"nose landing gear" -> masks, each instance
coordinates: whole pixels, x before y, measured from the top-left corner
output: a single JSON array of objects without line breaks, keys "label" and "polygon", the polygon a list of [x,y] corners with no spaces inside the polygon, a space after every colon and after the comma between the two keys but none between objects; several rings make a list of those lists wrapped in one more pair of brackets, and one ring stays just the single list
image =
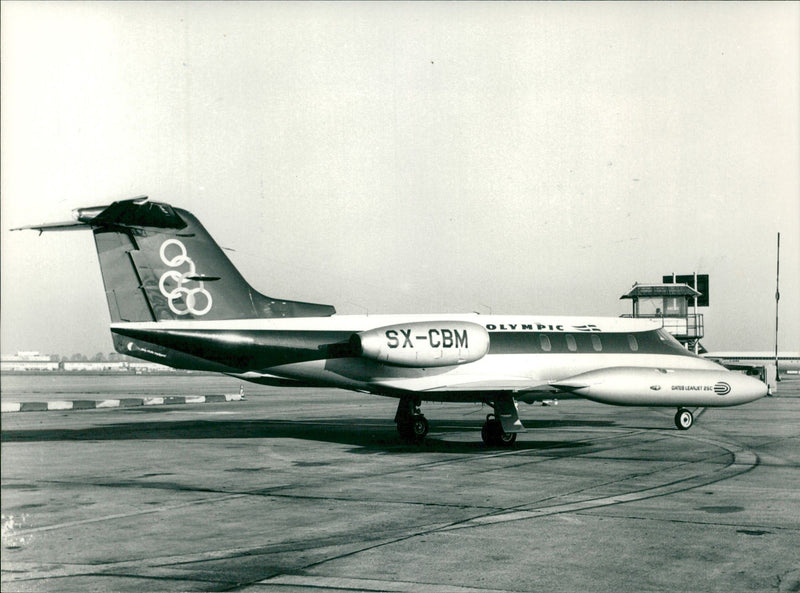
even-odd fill
[{"label": "nose landing gear", "polygon": [[674,420],[676,425],[679,430],[688,430],[692,426],[694,419],[693,415],[691,411],[685,408],[679,408],[674,418]]}]

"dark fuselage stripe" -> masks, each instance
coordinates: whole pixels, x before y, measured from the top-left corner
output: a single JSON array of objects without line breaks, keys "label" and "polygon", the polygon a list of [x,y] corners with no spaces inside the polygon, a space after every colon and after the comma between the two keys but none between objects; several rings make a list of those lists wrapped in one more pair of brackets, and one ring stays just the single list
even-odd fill
[{"label": "dark fuselage stripe", "polygon": [[[115,328],[114,333],[238,369],[248,370],[265,369],[276,366],[316,360],[357,357],[359,353],[353,349],[349,339],[353,332],[339,331],[243,330],[173,329],[157,330],[126,328]],[[524,332],[490,332],[490,355],[516,354],[543,355],[550,354],[653,354],[694,356],[673,340],[664,338],[656,331],[630,333]]]},{"label": "dark fuselage stripe", "polygon": [[612,332],[592,333],[552,332],[490,332],[490,347],[489,354],[572,354],[601,353],[624,354],[661,354],[695,356],[676,342],[662,340],[657,331],[645,332]]}]

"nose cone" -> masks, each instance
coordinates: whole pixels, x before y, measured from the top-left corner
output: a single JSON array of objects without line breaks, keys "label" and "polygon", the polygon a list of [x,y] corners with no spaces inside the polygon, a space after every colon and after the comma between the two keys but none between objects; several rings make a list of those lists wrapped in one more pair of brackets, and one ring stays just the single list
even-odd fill
[{"label": "nose cone", "polygon": [[769,388],[765,383],[754,377],[735,372],[732,372],[729,380],[718,381],[715,385],[715,391],[724,398],[728,393],[720,393],[727,389],[736,404],[751,402],[766,396]]}]

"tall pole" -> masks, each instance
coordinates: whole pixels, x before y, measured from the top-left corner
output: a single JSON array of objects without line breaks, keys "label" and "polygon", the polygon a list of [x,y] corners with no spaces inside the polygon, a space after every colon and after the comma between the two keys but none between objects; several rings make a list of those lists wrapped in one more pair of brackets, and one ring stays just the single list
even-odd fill
[{"label": "tall pole", "polygon": [[[693,309],[692,320],[694,327],[692,334],[694,338],[693,350],[696,355],[699,351],[699,339],[697,336],[697,297],[696,293],[693,297]],[[697,291],[697,274],[696,270],[693,274],[693,281],[692,288]],[[687,326],[687,330],[689,329]]]},{"label": "tall pole", "polygon": [[780,232],[777,233],[777,259],[776,282],[776,291],[775,295],[776,307],[775,330],[775,357],[776,381],[780,381],[778,364],[779,360],[778,349],[778,325],[779,301],[780,297],[779,286],[780,260]]}]

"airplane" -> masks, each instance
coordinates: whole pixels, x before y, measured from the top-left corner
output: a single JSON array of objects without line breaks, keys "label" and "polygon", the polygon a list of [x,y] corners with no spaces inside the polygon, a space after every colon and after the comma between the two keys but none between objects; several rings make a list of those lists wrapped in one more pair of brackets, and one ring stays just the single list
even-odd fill
[{"label": "airplane", "polygon": [[[705,352],[701,355],[707,359],[718,363],[731,370],[745,371],[751,374],[756,374],[766,366],[776,364],[776,356],[774,352],[763,351],[759,352],[732,352]],[[779,352],[777,358],[777,365],[780,373],[793,374],[800,374],[800,352]]]},{"label": "airplane", "polygon": [[695,418],[689,408],[735,406],[765,397],[768,386],[755,378],[728,370],[685,349],[654,319],[461,314],[427,315],[337,315],[334,306],[269,297],[251,287],[194,215],[186,210],[142,196],[105,205],[73,210],[73,221],[21,227],[42,232],[88,229],[93,232],[111,319],[110,329],[117,352],[180,369],[214,371],[266,385],[334,387],[399,399],[394,420],[401,439],[418,443],[427,435],[430,425],[420,409],[422,402],[480,402],[492,408],[480,432],[486,446],[511,447],[524,427],[519,417],[518,402],[533,403],[557,399],[582,398],[612,405],[670,407],[678,409],[673,420],[680,431],[690,429]]}]

